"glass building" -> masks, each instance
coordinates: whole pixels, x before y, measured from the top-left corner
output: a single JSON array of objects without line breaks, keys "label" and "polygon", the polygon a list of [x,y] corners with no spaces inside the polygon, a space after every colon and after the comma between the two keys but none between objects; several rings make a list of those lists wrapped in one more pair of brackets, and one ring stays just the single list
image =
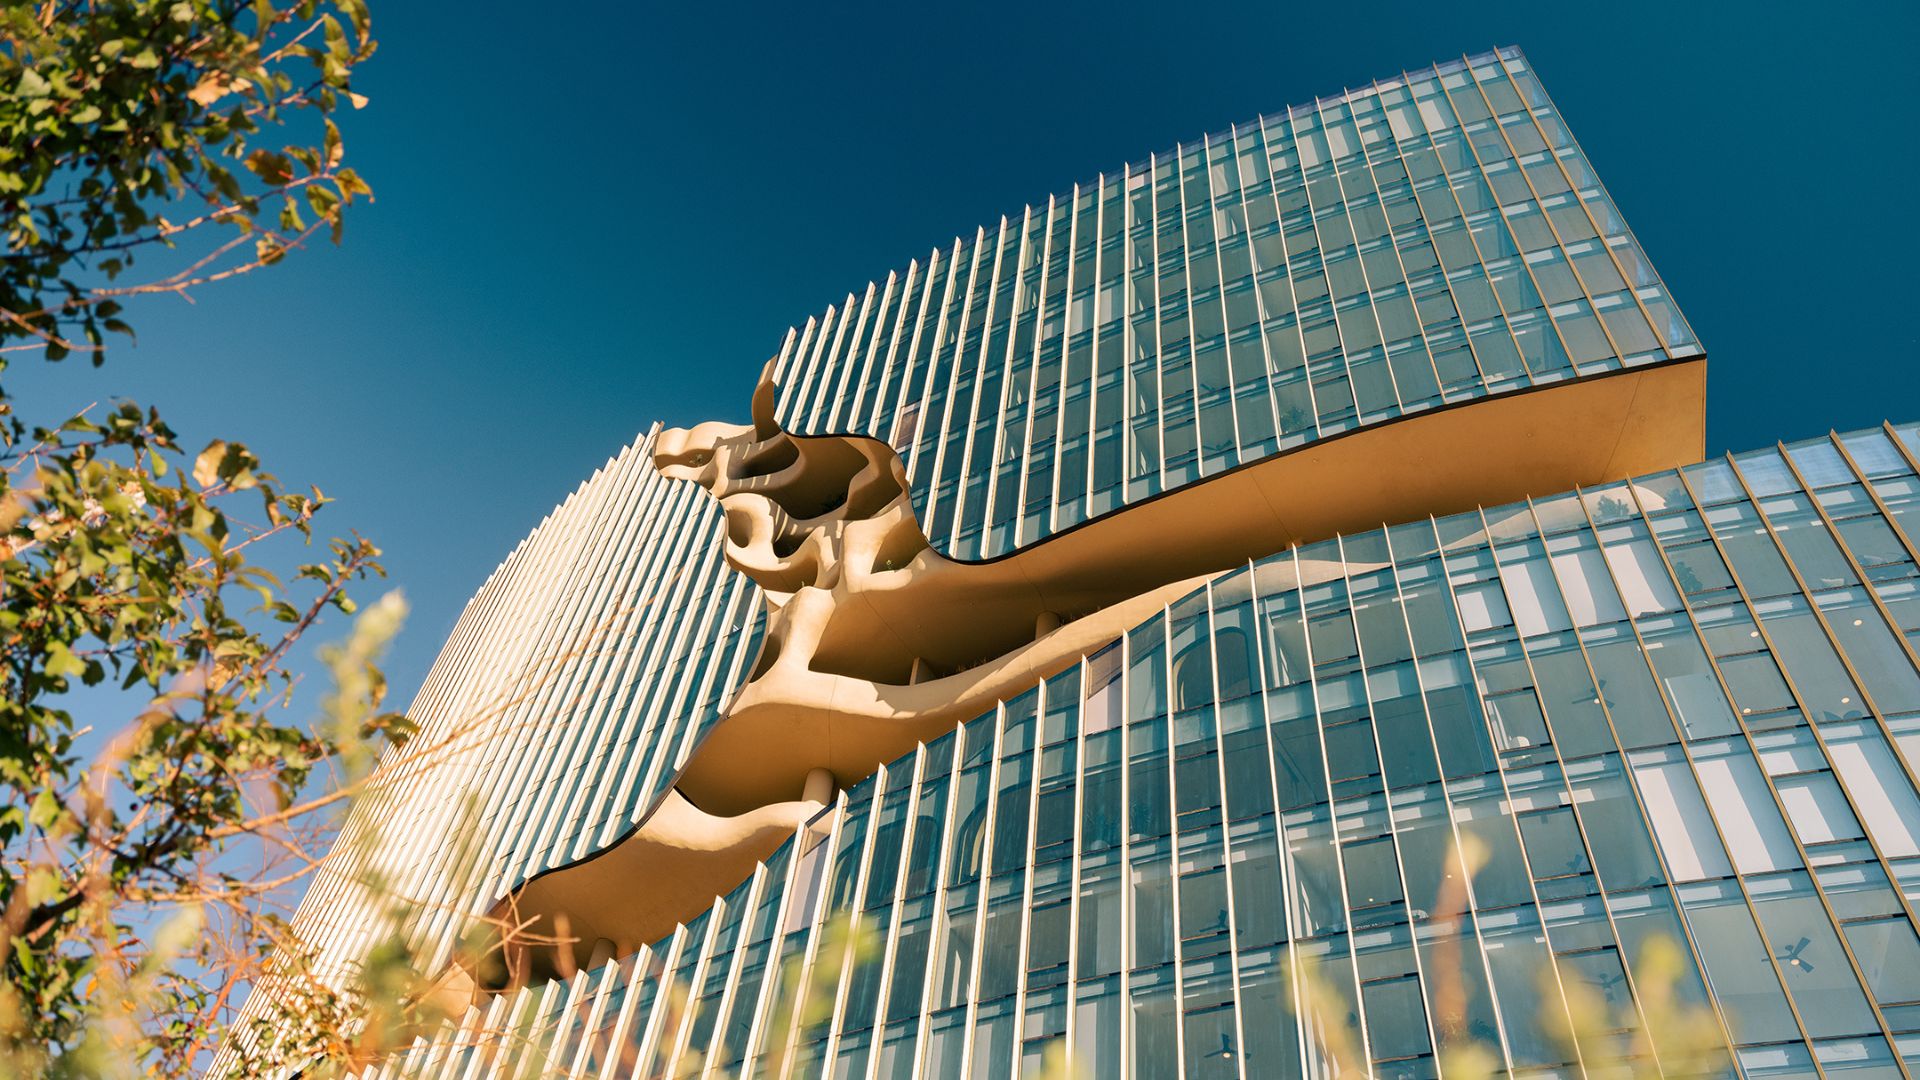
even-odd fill
[{"label": "glass building", "polygon": [[1336,433],[1464,400],[1703,353],[1697,341],[1529,67],[1512,49],[1394,79],[1259,119],[1115,171],[914,263],[796,330],[782,351],[782,427],[800,434],[855,432],[888,440],[901,452],[930,540],[955,558],[992,557],[1167,490]]},{"label": "glass building", "polygon": [[[1123,168],[907,266],[791,332],[771,365],[769,420],[741,439],[886,443],[929,553],[887,573],[1042,562],[1044,553],[1265,478],[1362,489],[1334,513],[1289,507],[1200,577],[1173,573],[1126,621],[900,754],[848,770],[733,881],[644,941],[595,943],[588,962],[482,980],[458,1022],[373,1070],[378,1075],[1005,1077],[1043,1073],[1060,1054],[1085,1076],[1220,1078],[1661,1075],[1908,1077],[1920,1051],[1920,425],[1901,423],[1702,461],[1699,387],[1705,356],[1518,50],[1503,49],[1320,100]],[[394,765],[385,804],[350,821],[345,838],[421,905],[412,933],[436,971],[490,906],[644,840],[688,767],[764,678],[792,582],[745,558],[734,503],[661,471],[675,434],[654,429],[583,485],[518,547],[470,603],[411,711],[450,763]],[[333,868],[317,880],[295,921],[338,977],[379,933],[378,904]],[[579,901],[617,907],[671,889],[665,864],[641,862],[620,887]],[[1078,611],[1035,627],[1035,649],[1101,617]],[[1514,449],[1524,468],[1474,457]]]}]

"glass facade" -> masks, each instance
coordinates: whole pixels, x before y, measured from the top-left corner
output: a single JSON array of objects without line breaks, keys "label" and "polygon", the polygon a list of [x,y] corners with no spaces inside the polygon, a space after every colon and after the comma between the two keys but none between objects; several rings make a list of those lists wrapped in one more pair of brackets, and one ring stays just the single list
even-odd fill
[{"label": "glass facade", "polygon": [[[638,956],[497,1000],[469,1026],[527,1023],[553,1067],[610,1075],[772,1074],[786,1060],[796,1075],[1008,1077],[1033,1071],[1057,1042],[1092,1076],[1313,1077],[1358,1067],[1383,1076],[1438,1077],[1444,1054],[1470,1042],[1491,1050],[1501,1071],[1537,1076],[1666,1064],[1632,1036],[1647,1025],[1645,980],[1708,1017],[1724,1043],[1717,1070],[1756,1076],[1901,1076],[1920,1055],[1920,785],[1920,474],[1920,425],[1900,425],[1755,452],[1625,482],[1300,546],[1214,580],[1077,665],[893,763],[853,790],[709,912]],[[1554,1016],[1585,996],[1606,1002],[1616,1031],[1572,1046],[1554,1034]],[[476,1051],[425,1043],[395,1068],[455,1077]],[[1678,946],[1678,970],[1655,969],[1654,939]],[[1315,1014],[1306,971],[1344,1012]],[[1320,1027],[1351,1025],[1344,1061]]]},{"label": "glass facade", "polygon": [[1344,431],[1447,404],[1702,353],[1698,343],[1520,52],[1505,48],[1261,118],[1119,169],[913,263],[792,332],[779,355],[781,426],[797,434],[863,434],[891,442],[905,460],[919,517],[936,549],[959,560],[995,557],[1169,489]]},{"label": "glass facade", "polygon": [[[1217,1078],[1664,1075],[1909,1077],[1920,1049],[1920,424],[1890,425],[1328,538],[1226,570],[1070,665],[852,785],[710,908],[639,951],[488,997],[457,1024],[371,1071],[380,1076],[749,1076],[997,1078],[1036,1073],[1062,1052],[1084,1076]],[[933,548],[963,561],[993,558],[1248,463],[1417,412],[1704,354],[1519,52],[1506,48],[1285,111],[1119,170],[912,264],[789,333],[776,360],[778,426],[792,433],[870,435],[894,446]],[[413,707],[424,738],[446,738],[481,718],[448,772],[400,767],[393,782],[406,828],[380,847],[400,891],[427,902],[415,935],[443,965],[466,920],[532,877],[600,853],[646,820],[754,668],[766,629],[765,593],[726,564],[727,517],[702,491],[651,467],[657,430],[613,460],[538,527],[472,601]],[[319,876],[296,921],[341,966],[375,931],[375,914],[332,869]],[[460,814],[477,820],[478,860],[445,866]]]},{"label": "glass facade", "polygon": [[[382,830],[376,858],[395,891],[422,904],[416,934],[435,964],[446,963],[469,916],[544,871],[585,858],[612,843],[651,813],[672,786],[687,749],[720,718],[760,647],[765,621],[760,589],[723,560],[724,516],[697,488],[662,478],[651,463],[657,428],[613,458],[557,508],[510,554],[469,603],[409,710],[424,744],[443,748],[426,759],[405,758],[389,770],[387,821],[350,821],[335,852],[353,852],[362,828]],[[381,924],[377,906],[346,868],[318,873],[294,920],[297,928],[321,945],[319,970],[339,974]]]}]

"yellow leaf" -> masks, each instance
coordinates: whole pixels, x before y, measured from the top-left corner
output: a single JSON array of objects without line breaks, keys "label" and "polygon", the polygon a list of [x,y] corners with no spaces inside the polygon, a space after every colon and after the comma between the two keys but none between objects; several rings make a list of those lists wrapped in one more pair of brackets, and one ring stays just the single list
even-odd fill
[{"label": "yellow leaf", "polygon": [[196,459],[193,470],[193,477],[196,483],[203,487],[212,487],[219,479],[218,472],[220,464],[226,454],[227,444],[220,440],[214,440]]},{"label": "yellow leaf", "polygon": [[208,106],[230,93],[243,92],[250,88],[250,82],[243,79],[235,79],[221,72],[212,72],[201,80],[188,94],[189,99],[202,106]]}]

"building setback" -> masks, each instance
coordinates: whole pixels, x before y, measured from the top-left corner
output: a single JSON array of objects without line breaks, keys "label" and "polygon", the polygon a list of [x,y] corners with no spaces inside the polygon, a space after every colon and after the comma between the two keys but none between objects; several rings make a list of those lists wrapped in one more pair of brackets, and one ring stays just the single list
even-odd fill
[{"label": "building setback", "polygon": [[[378,1068],[379,1075],[1010,1077],[1064,1052],[1087,1077],[1560,1076],[1630,1069],[1689,1075],[1904,1077],[1920,1054],[1920,663],[1920,424],[1897,424],[1703,461],[1705,354],[1518,50],[1501,49],[1274,114],[1100,177],[886,276],[788,334],[762,380],[749,425],[648,432],[558,506],[474,596],[413,706],[431,762],[394,762],[385,795],[356,814],[295,920],[335,979],[388,927],[347,869],[372,860],[417,907],[411,933],[463,1020]],[[508,943],[496,963],[462,966],[455,947],[475,917],[510,912],[567,941]]]}]

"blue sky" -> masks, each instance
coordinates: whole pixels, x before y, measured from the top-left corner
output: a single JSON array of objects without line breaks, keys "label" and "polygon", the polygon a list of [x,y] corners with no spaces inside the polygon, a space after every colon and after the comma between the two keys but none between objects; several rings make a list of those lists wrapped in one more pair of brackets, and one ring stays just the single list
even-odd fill
[{"label": "blue sky", "polygon": [[1522,46],[1707,348],[1710,360],[1709,450],[1717,452],[1920,415],[1914,370],[1920,259],[1915,257],[1919,13],[1912,4],[1128,4],[658,5],[585,2],[487,18],[484,6],[374,0],[380,54],[355,79],[372,104],[342,120],[350,155],[378,196],[350,219],[345,244],[202,293],[195,305],[157,301],[132,313],[142,338],[99,369],[22,361],[8,377],[34,419],[121,394],[158,406],[192,446],[216,436],[247,442],[284,480],[317,484],[339,499],[322,525],[373,536],[415,612],[389,668],[400,701],[408,700],[470,594],[543,513],[653,420],[743,419],[753,378],[787,327],[933,247],[1119,163],[1300,100],[1501,43]]}]

